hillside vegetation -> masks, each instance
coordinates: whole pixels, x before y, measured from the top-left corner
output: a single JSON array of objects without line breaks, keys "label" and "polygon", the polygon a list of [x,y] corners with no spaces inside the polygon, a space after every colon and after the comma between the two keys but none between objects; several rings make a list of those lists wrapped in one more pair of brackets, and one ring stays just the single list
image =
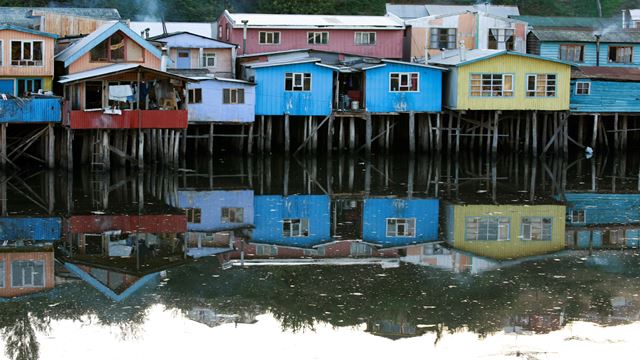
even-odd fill
[{"label": "hillside vegetation", "polygon": [[[123,17],[138,20],[164,17],[168,21],[212,21],[226,8],[236,12],[295,13],[342,14],[379,15],[384,14],[385,2],[405,3],[470,4],[481,2],[477,0],[439,0],[435,1],[415,0],[75,0],[67,1],[63,0],[52,2],[41,0],[0,0],[0,6],[48,6],[114,7],[118,9]],[[531,15],[564,16],[598,16],[598,1],[601,5],[603,16],[613,16],[618,15],[621,9],[640,7],[640,0],[493,0],[492,4],[501,4],[518,5],[522,14]]]}]

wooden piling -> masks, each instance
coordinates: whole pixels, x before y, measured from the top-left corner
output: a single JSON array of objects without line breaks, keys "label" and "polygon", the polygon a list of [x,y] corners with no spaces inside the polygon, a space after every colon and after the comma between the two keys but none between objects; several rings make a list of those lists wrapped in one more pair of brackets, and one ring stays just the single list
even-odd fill
[{"label": "wooden piling", "polygon": [[619,151],[620,149],[619,136],[619,114],[615,112],[614,117],[614,147],[615,151]]},{"label": "wooden piling", "polygon": [[[368,111],[365,115],[365,119],[366,133],[365,137],[366,141],[366,153],[369,154],[371,153],[372,133],[372,122],[371,115]],[[410,125],[412,116],[413,113],[410,113]]]},{"label": "wooden piling", "polygon": [[334,115],[330,115],[327,126],[327,134],[326,145],[327,155],[330,156],[332,155],[333,144],[334,128],[333,130]]},{"label": "wooden piling", "polygon": [[110,137],[109,130],[103,130],[102,133],[102,147],[101,152],[102,150],[103,169],[108,170],[110,167],[110,151],[109,147]]},{"label": "wooden piling", "polygon": [[145,135],[144,137],[144,132],[138,130],[137,139],[137,167],[140,169],[144,168],[144,141]]},{"label": "wooden piling", "polygon": [[209,126],[208,145],[208,154],[211,155],[213,154],[214,142],[214,124],[210,122]]},{"label": "wooden piling", "polygon": [[52,123],[47,123],[47,134],[46,139],[47,143],[46,150],[46,154],[47,166],[51,169],[55,168],[55,135],[53,125]]},{"label": "wooden piling", "polygon": [[532,152],[533,156],[537,156],[538,154],[538,146],[537,125],[537,111],[533,111],[532,116],[532,125],[531,123],[532,129]]},{"label": "wooden piling", "polygon": [[[4,169],[6,166],[8,157],[7,148],[7,130],[8,124],[4,123],[0,125],[0,169]],[[0,197],[4,196],[0,193]]]},{"label": "wooden piling", "polygon": [[442,149],[442,130],[441,117],[441,113],[437,113],[436,116],[436,150],[439,154],[440,153]]},{"label": "wooden piling", "polygon": [[355,123],[355,118],[350,116],[349,121],[349,151],[352,152],[355,150]]},{"label": "wooden piling", "polygon": [[593,117],[593,128],[592,135],[591,148],[594,149],[596,148],[597,135],[598,129],[598,124],[599,116],[598,114],[594,114]]},{"label": "wooden piling", "polygon": [[517,152],[519,151],[520,143],[520,132],[521,114],[519,110],[517,113],[516,123],[516,127],[515,132],[516,133],[515,138],[515,151]]},{"label": "wooden piling", "polygon": [[[252,155],[253,154],[253,150],[254,130],[254,123],[251,123],[249,127],[248,133],[247,146],[247,151],[248,155]],[[288,124],[288,114],[286,120],[287,126]],[[288,146],[288,142],[285,142],[285,146]],[[288,132],[288,126],[284,129],[287,129],[286,131]]]},{"label": "wooden piling", "polygon": [[458,111],[457,115],[456,134],[456,138],[455,143],[456,141],[456,145],[455,149],[457,155],[458,154],[460,150],[460,140],[461,124],[462,118],[461,120],[462,113]]},{"label": "wooden piling", "polygon": [[414,154],[415,152],[415,114],[412,110],[410,113],[409,111],[409,150],[410,154]]},{"label": "wooden piling", "polygon": [[339,121],[339,151],[343,151],[345,143],[344,124],[345,118],[340,118]]},{"label": "wooden piling", "polygon": [[524,152],[528,154],[531,150],[529,146],[530,138],[530,121],[531,123],[530,113],[526,113],[525,116],[525,133]]},{"label": "wooden piling", "polygon": [[266,153],[271,153],[272,141],[272,125],[273,121],[272,120],[272,116],[268,116],[266,125],[265,150]]},{"label": "wooden piling", "polygon": [[451,154],[452,144],[452,139],[453,119],[453,112],[449,110],[447,133],[447,152]]},{"label": "wooden piling", "polygon": [[491,153],[495,156],[497,153],[498,143],[498,139],[499,121],[500,111],[494,111],[494,116],[492,130],[493,130],[492,139]]},{"label": "wooden piling", "polygon": [[290,121],[289,114],[285,114],[284,117],[284,151],[287,155],[290,151]]}]

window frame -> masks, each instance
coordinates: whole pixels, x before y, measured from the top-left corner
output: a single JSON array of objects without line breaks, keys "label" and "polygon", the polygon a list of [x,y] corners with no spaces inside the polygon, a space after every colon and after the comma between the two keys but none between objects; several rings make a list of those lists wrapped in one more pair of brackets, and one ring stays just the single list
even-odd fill
[{"label": "window frame", "polygon": [[[477,242],[475,241],[483,242],[487,241],[498,242],[511,241],[511,217],[505,216],[466,216],[464,226],[465,232],[464,237],[464,241],[469,242]],[[478,225],[478,230],[477,228],[475,239],[470,239],[468,226],[471,219],[474,219],[486,221],[495,221],[497,224],[497,239],[488,239],[488,235],[486,239],[480,239],[480,222],[476,222]],[[501,238],[501,226],[506,226],[506,230],[507,238]],[[489,224],[487,224],[487,229],[486,234],[489,235]],[[501,225],[500,220],[508,220]]]},{"label": "window frame", "polygon": [[[226,224],[239,224],[244,223],[244,208],[240,207],[221,207],[221,223]],[[238,211],[240,214],[238,222]],[[225,217],[225,211],[228,212]]]},{"label": "window frame", "polygon": [[201,224],[202,222],[202,209],[200,208],[183,208],[184,212],[185,210],[185,215],[187,219],[187,223],[194,224]]},{"label": "window frame", "polygon": [[[282,224],[282,233],[283,237],[308,237],[310,233],[310,223],[308,218],[286,218],[288,219],[283,219]],[[289,226],[289,231],[285,233],[285,226],[287,223]],[[299,226],[296,231],[295,225]]]},{"label": "window frame", "polygon": [[[232,105],[245,104],[245,93],[244,88],[223,88],[222,93],[223,97],[221,102],[225,105]],[[241,97],[242,102],[240,99],[240,94],[242,94]]]},{"label": "window frame", "polygon": [[[476,98],[511,98],[515,97],[515,91],[516,85],[515,80],[516,78],[514,73],[471,73],[469,79],[469,97]],[[484,76],[490,76],[493,78],[490,79],[491,83],[489,87],[494,87],[494,81],[498,81],[493,77],[498,75],[500,76],[501,86],[500,95],[494,95],[494,89],[486,90],[483,88],[487,85],[484,85]],[[480,95],[474,95],[474,76],[479,76],[480,85],[476,85],[480,87]],[[511,89],[506,91],[504,88],[505,80],[507,77],[511,77]],[[511,92],[511,95],[504,95],[505,92]],[[490,95],[482,95],[486,93]]]},{"label": "window frame", "polygon": [[[206,68],[213,68],[217,66],[217,57],[215,52],[203,52],[200,60],[201,62],[201,67]],[[210,66],[208,64],[208,60],[212,58],[214,63],[214,64]]]},{"label": "window frame", "polygon": [[[520,239],[524,241],[532,241],[536,242],[541,241],[553,241],[553,218],[544,216],[527,216],[527,217],[521,217]],[[533,239],[532,235],[533,233],[534,226],[538,226],[537,225],[538,220],[540,224],[540,239]],[[549,228],[547,231],[548,238],[545,238],[545,220],[549,220],[548,224]],[[527,225],[529,228],[529,235],[527,239],[525,236],[525,228]],[[527,224],[525,221],[527,218],[529,221]]]},{"label": "window frame", "polygon": [[[578,96],[586,96],[591,95],[591,82],[589,81],[576,81],[575,86],[575,95]],[[579,85],[587,85],[587,92],[585,93],[580,93],[579,90]]]},{"label": "window frame", "polygon": [[[39,89],[44,91],[44,80],[41,78],[16,78],[14,82],[15,84],[15,91],[17,92],[18,96],[22,96],[19,90],[20,88],[20,83],[23,82],[25,86],[24,85],[25,90],[24,93],[38,93],[35,84],[36,80],[40,82],[40,87]],[[31,84],[30,85],[33,90],[34,91],[27,90],[28,87],[27,84]]]},{"label": "window frame", "polygon": [[[572,62],[573,63],[584,63],[584,45],[578,44],[560,44],[559,47],[559,54],[558,59],[562,61]],[[566,58],[563,59],[563,55],[562,57],[563,52],[563,48],[567,48],[567,51],[564,52],[565,54],[569,54],[568,48],[579,49],[580,51],[579,56],[579,60],[574,60]],[[575,55],[575,50],[573,50],[573,54]]]},{"label": "window frame", "polygon": [[[440,27],[433,27],[429,29],[429,40],[428,38],[429,49],[435,49],[439,50],[442,49],[451,50],[457,48],[457,37],[458,33],[456,28]],[[442,39],[443,35],[446,39],[446,46],[442,46]],[[437,38],[437,46],[434,45],[434,36],[438,37]],[[452,35],[454,38],[452,44],[450,38]],[[453,29],[453,34],[449,33]],[[440,33],[446,30],[446,33]]]},{"label": "window frame", "polygon": [[[389,72],[389,92],[396,93],[403,93],[407,92],[416,93],[420,92],[420,72]],[[398,89],[393,91],[392,87],[393,77],[398,75]],[[412,88],[413,84],[412,83],[413,75],[416,75],[416,88],[414,91]],[[407,84],[403,85],[402,82],[403,77],[406,77],[407,81]],[[402,89],[408,87],[408,89]]]},{"label": "window frame", "polygon": [[[608,63],[619,64],[634,64],[634,46],[624,45],[609,45],[608,48],[607,57]],[[625,62],[613,61],[611,59],[611,51],[612,49],[616,49],[616,59],[619,58],[618,51],[617,49],[623,49],[621,48],[626,48],[630,49],[629,56],[629,62]]]},{"label": "window frame", "polygon": [[[354,35],[354,44],[357,46],[369,46],[376,45],[377,41],[377,33],[373,31],[363,31],[359,32],[355,32]],[[363,42],[362,40],[366,33],[368,40],[368,42]],[[371,42],[371,38],[373,35],[373,42]]]},{"label": "window frame", "polygon": [[189,88],[187,92],[187,103],[190,104],[201,104],[202,102],[202,88]]},{"label": "window frame", "polygon": [[[390,238],[415,238],[417,233],[416,228],[416,224],[417,222],[415,217],[410,218],[385,218],[385,237]],[[404,230],[401,235],[399,233],[399,226],[403,226]]]},{"label": "window frame", "polygon": [[[329,43],[329,32],[327,31],[311,31],[307,32],[307,44],[310,45],[328,45]],[[318,40],[318,36],[319,36],[320,42],[316,41]],[[322,38],[326,36],[326,40]]]},{"label": "window frame", "polygon": [[[503,38],[502,42],[505,44],[505,50],[510,51],[515,51],[515,29],[509,28],[489,28],[487,32],[487,48],[492,49],[490,45],[490,37],[495,37],[496,48],[494,49],[499,50],[499,44],[501,43],[500,38]],[[509,42],[507,39],[507,32],[511,33],[510,37],[511,41]],[[491,30],[497,30],[497,37],[492,34]],[[511,44],[511,48],[509,48],[508,44]]]},{"label": "window frame", "polygon": [[[44,67],[46,55],[45,54],[45,42],[42,40],[21,40],[11,39],[10,42],[10,49],[9,53],[10,65],[14,67]],[[18,64],[14,64],[13,53],[13,43],[20,43],[20,59],[16,60]],[[34,43],[41,43],[41,60],[33,60],[34,48]],[[30,58],[25,60],[24,56],[24,47],[26,43],[30,43]],[[28,64],[20,64],[20,63],[24,62],[35,62],[32,65]],[[40,61],[40,64],[36,64],[35,61]]]},{"label": "window frame", "polygon": [[[44,288],[46,284],[46,269],[44,260],[15,260],[11,262],[11,288]],[[34,285],[33,274],[32,275],[32,284],[25,284],[23,275],[22,280],[22,285],[14,285],[14,274],[15,276],[14,265],[17,263],[32,263],[41,265],[42,269],[42,285]]]},{"label": "window frame", "polygon": [[[115,32],[106,39],[101,42],[92,48],[89,52],[89,62],[94,63],[120,63],[131,62],[144,63],[144,50],[142,53],[142,61],[129,61],[127,47],[128,47],[129,39],[126,34],[120,34],[120,32]],[[112,41],[113,36],[119,33],[122,37],[123,47],[123,55],[122,59],[114,60],[112,56],[113,49],[112,51],[111,47],[113,46]],[[92,59],[91,51],[97,46],[102,44],[106,42],[106,60]]]},{"label": "window frame", "polygon": [[[284,90],[290,92],[312,92],[312,73],[290,72],[285,73]],[[291,89],[287,89],[287,79],[291,77]],[[309,82],[309,88],[305,90],[305,80],[308,76]],[[296,79],[299,75],[301,80],[301,85],[296,85]],[[296,89],[301,88],[302,89]]]},{"label": "window frame", "polygon": [[[261,45],[280,45],[281,41],[281,32],[279,31],[259,31],[258,36],[258,44]],[[271,42],[268,41],[268,37],[269,33],[271,36]],[[276,39],[276,33],[277,35],[277,42],[275,41]],[[263,39],[263,33],[264,35],[264,42]]]},{"label": "window frame", "polygon": [[[542,73],[537,73],[535,74],[526,74],[526,85],[525,98],[553,98],[557,97],[558,91],[558,74]],[[539,77],[545,76],[544,90],[543,91],[544,95],[538,95]],[[553,95],[547,95],[549,92],[549,77],[553,75]],[[535,89],[532,90],[529,86],[530,84],[529,79],[534,76]]]},{"label": "window frame", "polygon": [[[571,209],[571,224],[586,224],[586,216],[587,214],[586,209]],[[582,221],[575,221],[576,216],[575,214],[577,213],[582,213],[581,218],[582,216]],[[580,215],[577,216],[580,217]]]}]

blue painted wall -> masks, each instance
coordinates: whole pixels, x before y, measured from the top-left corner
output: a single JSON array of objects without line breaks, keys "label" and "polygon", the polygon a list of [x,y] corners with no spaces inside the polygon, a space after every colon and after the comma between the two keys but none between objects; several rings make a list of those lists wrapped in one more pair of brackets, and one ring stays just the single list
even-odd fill
[{"label": "blue painted wall", "polygon": [[[212,232],[221,231],[253,224],[254,220],[254,194],[253,190],[238,190],[236,191],[179,191],[178,196],[179,202],[178,207],[183,208],[196,208],[201,209],[201,223],[188,223],[188,230],[195,232]],[[233,208],[243,208],[244,223],[221,223],[222,208]]]},{"label": "blue painted wall", "polygon": [[[442,76],[443,70],[414,65],[407,64],[385,63],[385,66],[366,70],[365,97],[366,109],[370,112],[420,111],[421,112],[437,112],[441,111],[442,105]],[[419,72],[419,91],[415,92],[390,92],[390,73],[394,72]]]},{"label": "blue painted wall", "polygon": [[[608,43],[602,42],[600,49],[600,66],[614,66],[619,67],[630,66],[634,67],[640,65],[640,44],[628,44]],[[584,62],[575,64],[582,66],[596,66],[597,61],[596,50],[596,43],[550,42],[541,42],[540,49],[540,55],[546,57],[559,60],[560,56],[560,44],[568,44],[584,45]],[[632,58],[633,64],[609,63],[608,59],[609,46],[633,46],[634,50]]]},{"label": "blue painted wall", "polygon": [[[255,228],[253,234],[253,241],[260,243],[300,247],[309,247],[314,245],[331,241],[330,230],[330,197],[325,195],[294,195],[286,197],[275,195],[267,195],[263,196],[255,196],[254,204],[255,212]],[[309,234],[305,237],[284,237],[282,231],[284,219],[293,219],[296,218],[307,218],[309,222]]]},{"label": "blue painted wall", "polygon": [[[188,104],[188,112],[189,122],[236,122],[247,123],[255,121],[255,86],[246,83],[215,80],[212,79],[188,84],[188,89],[202,89],[202,103],[196,104]],[[244,104],[223,104],[223,89],[238,89],[240,88],[244,89]]]},{"label": "blue painted wall", "polygon": [[[438,240],[438,230],[439,200],[435,199],[366,199],[364,203],[363,222],[363,241],[376,244],[386,247],[389,247],[420,243]],[[416,237],[386,237],[386,218],[416,218]]]},{"label": "blue painted wall", "polygon": [[[588,193],[566,193],[567,219],[568,225],[594,225],[617,224],[640,224],[640,194],[610,194]],[[585,210],[586,222],[577,224],[572,222],[571,218],[573,210]]]},{"label": "blue painted wall", "polygon": [[61,98],[34,98],[18,100],[13,99],[5,100],[0,99],[0,123],[13,123],[28,122],[32,123],[41,122],[61,122],[62,111],[61,107],[62,103]]},{"label": "blue painted wall", "polygon": [[0,218],[0,241],[24,240],[47,241],[53,241],[60,240],[61,234],[61,219],[57,217],[43,218],[6,218]]},{"label": "blue painted wall", "polygon": [[[571,80],[570,112],[586,112],[590,113],[597,112],[640,112],[640,82],[631,82],[609,81],[583,79]],[[577,81],[590,83],[590,95],[577,95],[575,88]]]},{"label": "blue painted wall", "polygon": [[[258,68],[255,68],[256,98],[256,115],[281,115],[286,114],[304,116],[325,116],[330,114],[332,110],[333,70],[313,63],[304,63],[300,64],[291,64]],[[290,72],[305,73],[311,73],[311,91],[306,92],[298,91],[285,91],[285,74]]]}]

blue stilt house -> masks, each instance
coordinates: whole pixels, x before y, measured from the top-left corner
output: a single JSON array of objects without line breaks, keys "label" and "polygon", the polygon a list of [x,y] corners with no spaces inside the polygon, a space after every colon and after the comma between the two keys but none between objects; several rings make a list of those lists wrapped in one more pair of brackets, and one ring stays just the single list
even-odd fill
[{"label": "blue stilt house", "polygon": [[640,72],[639,68],[617,67],[579,67],[574,69],[572,73],[570,107],[571,113],[583,113],[587,114],[598,113],[635,113],[640,112],[640,90]]},{"label": "blue stilt house", "polygon": [[20,244],[24,245],[29,244],[39,246],[45,244],[49,244],[61,239],[61,218],[57,217],[2,217],[0,220],[0,247],[4,244]]}]

